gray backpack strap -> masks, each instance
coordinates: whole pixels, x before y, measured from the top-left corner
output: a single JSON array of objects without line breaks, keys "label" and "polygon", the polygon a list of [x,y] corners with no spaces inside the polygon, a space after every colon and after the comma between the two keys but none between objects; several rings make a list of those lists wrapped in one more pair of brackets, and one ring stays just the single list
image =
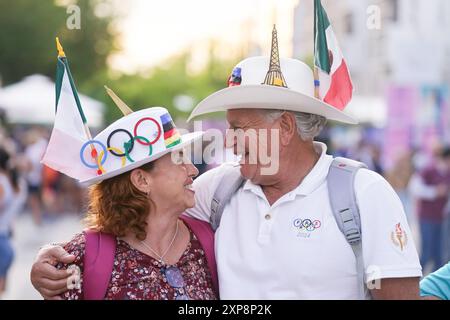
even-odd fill
[{"label": "gray backpack strap", "polygon": [[365,280],[365,271],[362,252],[362,240],[360,214],[357,204],[355,195],[354,182],[357,171],[362,168],[367,168],[364,164],[353,160],[342,158],[335,158],[331,166],[328,175],[327,180],[330,202],[332,211],[338,226],[341,231],[350,245],[355,255],[357,267],[359,293],[360,299],[365,299],[367,295],[367,288]]},{"label": "gray backpack strap", "polygon": [[214,231],[219,227],[224,208],[230,200],[233,195],[242,185],[245,180],[240,173],[240,169],[239,164],[229,169],[228,172],[224,175],[215,191],[211,204],[211,211],[210,222],[212,227]]}]

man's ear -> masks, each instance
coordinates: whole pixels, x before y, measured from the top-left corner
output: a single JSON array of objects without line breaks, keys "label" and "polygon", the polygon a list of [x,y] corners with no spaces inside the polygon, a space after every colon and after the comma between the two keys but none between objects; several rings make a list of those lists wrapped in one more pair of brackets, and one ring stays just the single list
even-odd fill
[{"label": "man's ear", "polygon": [[151,187],[151,178],[147,175],[145,171],[141,169],[135,169],[131,171],[130,178],[131,183],[139,190],[142,192],[147,194],[150,191]]},{"label": "man's ear", "polygon": [[281,144],[285,146],[289,144],[294,136],[297,134],[297,128],[296,124],[295,115],[291,112],[284,112],[279,119],[280,127],[280,136]]}]

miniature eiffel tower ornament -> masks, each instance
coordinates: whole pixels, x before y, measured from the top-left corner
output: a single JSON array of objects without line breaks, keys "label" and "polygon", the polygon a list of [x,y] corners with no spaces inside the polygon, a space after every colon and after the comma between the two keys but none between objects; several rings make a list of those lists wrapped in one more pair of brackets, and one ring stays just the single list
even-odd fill
[{"label": "miniature eiffel tower ornament", "polygon": [[276,27],[275,24],[272,33],[272,41],[271,48],[270,63],[269,70],[267,73],[263,84],[275,86],[283,87],[287,88],[287,85],[281,70],[279,57],[278,44]]}]

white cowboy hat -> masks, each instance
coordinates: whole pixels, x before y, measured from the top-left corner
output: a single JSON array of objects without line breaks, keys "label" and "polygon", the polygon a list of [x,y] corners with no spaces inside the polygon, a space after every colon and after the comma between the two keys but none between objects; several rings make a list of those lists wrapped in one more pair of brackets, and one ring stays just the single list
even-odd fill
[{"label": "white cowboy hat", "polygon": [[350,116],[334,107],[314,97],[314,77],[311,68],[300,60],[281,58],[277,71],[272,58],[259,56],[245,59],[236,65],[230,78],[228,87],[212,94],[198,104],[189,117],[188,122],[197,116],[209,113],[234,109],[266,109],[285,110],[315,114],[323,116],[328,119],[350,124],[357,124],[358,122]]},{"label": "white cowboy hat", "polygon": [[[162,107],[153,107],[130,113],[116,121],[101,132],[94,138],[90,142],[86,142],[80,152],[80,160],[86,166],[92,169],[92,177],[81,181],[82,184],[90,185],[119,175],[134,169],[159,158],[168,153],[182,149],[201,137],[205,132],[196,132],[180,135],[170,115],[166,109]],[[91,155],[91,145],[95,145],[99,161],[95,162]]]}]

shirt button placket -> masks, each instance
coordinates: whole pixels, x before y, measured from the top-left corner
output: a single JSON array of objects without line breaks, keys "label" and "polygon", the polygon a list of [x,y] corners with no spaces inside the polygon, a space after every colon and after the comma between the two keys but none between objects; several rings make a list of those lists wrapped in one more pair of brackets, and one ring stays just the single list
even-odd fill
[{"label": "shirt button placket", "polygon": [[263,217],[263,219],[261,223],[258,237],[258,241],[263,244],[268,243],[270,239],[270,237],[273,221],[273,216],[272,212],[267,212]]}]

